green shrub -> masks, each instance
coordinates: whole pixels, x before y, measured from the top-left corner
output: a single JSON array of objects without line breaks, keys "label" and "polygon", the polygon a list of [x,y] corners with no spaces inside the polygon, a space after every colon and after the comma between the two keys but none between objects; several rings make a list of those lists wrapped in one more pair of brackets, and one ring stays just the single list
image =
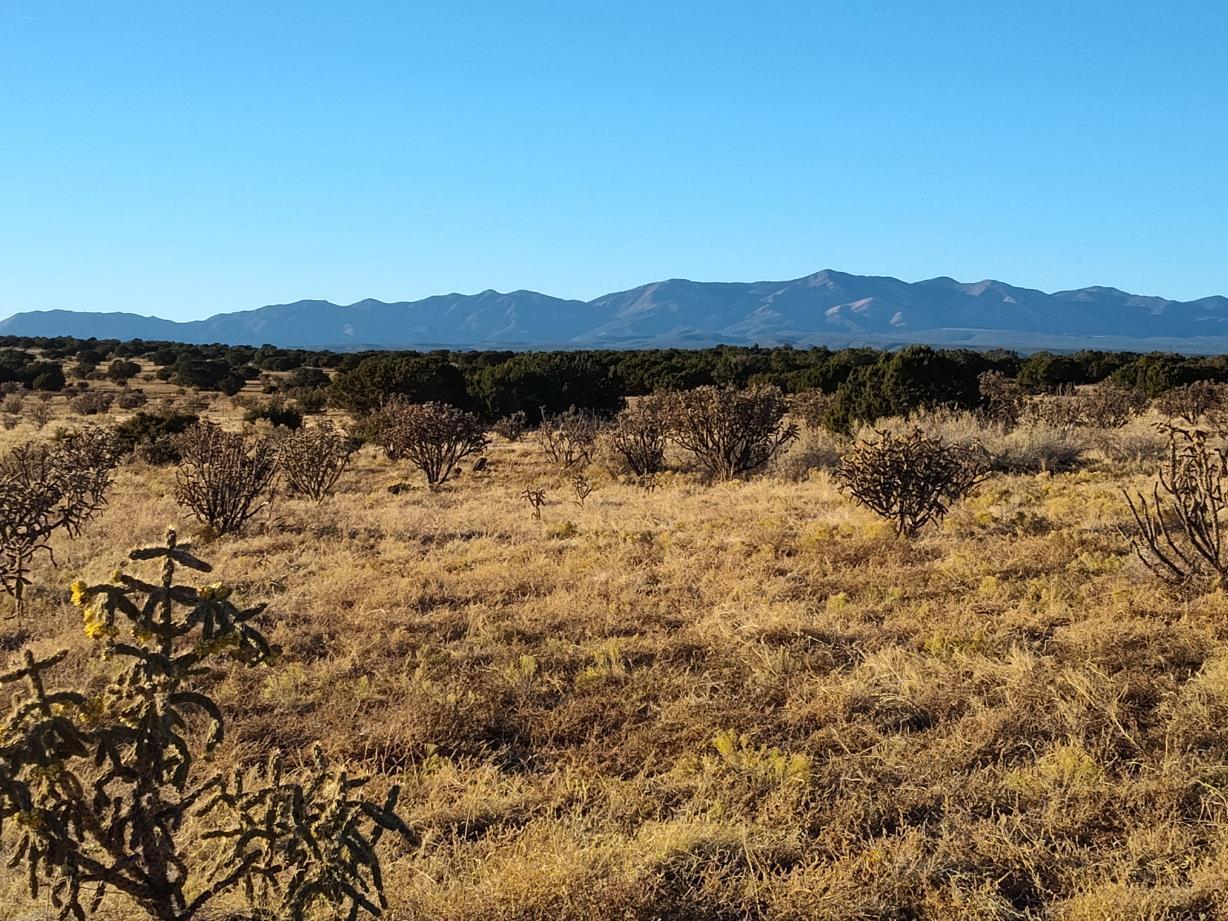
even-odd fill
[{"label": "green shrub", "polygon": [[117,426],[114,431],[124,453],[133,453],[149,464],[166,465],[180,462],[181,455],[175,438],[200,421],[196,414],[172,412],[161,413],[149,412],[140,412]]},{"label": "green shrub", "polygon": [[301,427],[303,420],[303,414],[300,408],[292,404],[277,400],[266,403],[249,408],[244,414],[244,421],[249,422],[267,421],[276,427],[282,427],[293,431]]}]

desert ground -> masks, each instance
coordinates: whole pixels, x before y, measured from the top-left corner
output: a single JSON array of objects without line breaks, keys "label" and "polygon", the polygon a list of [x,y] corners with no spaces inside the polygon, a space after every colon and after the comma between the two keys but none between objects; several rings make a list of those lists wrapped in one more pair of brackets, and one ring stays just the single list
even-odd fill
[{"label": "desert ground", "polygon": [[[903,540],[835,485],[828,437],[810,431],[759,475],[715,486],[685,469],[662,476],[650,492],[591,467],[592,492],[582,505],[531,440],[491,440],[486,468],[426,490],[417,472],[366,445],[322,502],[282,495],[239,536],[210,536],[174,501],[175,469],[131,461],[120,467],[104,513],[36,564],[26,615],[0,623],[0,657],[70,650],[57,675],[66,685],[99,685],[108,671],[68,595],[73,578],[104,579],[132,547],[157,542],[172,524],[243,602],[270,602],[261,623],[282,652],[273,666],[229,671],[213,688],[227,715],[228,735],[214,762],[224,769],[260,762],[276,746],[294,763],[316,742],[377,785],[403,784],[402,815],[423,837],[415,848],[390,840],[383,860],[390,919],[1089,919],[1206,919],[1228,916],[1228,594],[1166,587],[1133,556],[1124,490],[1148,489],[1164,445],[1148,417],[1118,431],[1015,432],[1009,449],[1032,458],[1029,471],[995,475],[914,540]],[[0,918],[51,918],[47,903],[29,900],[17,870],[0,878]],[[56,396],[54,421],[41,432],[24,420],[0,436],[6,448],[82,421]],[[242,415],[231,398],[213,397],[207,415],[237,430]],[[969,417],[940,424],[1005,444]],[[539,520],[520,493],[535,483],[547,491]],[[103,917],[130,918],[118,898],[107,899]]]}]

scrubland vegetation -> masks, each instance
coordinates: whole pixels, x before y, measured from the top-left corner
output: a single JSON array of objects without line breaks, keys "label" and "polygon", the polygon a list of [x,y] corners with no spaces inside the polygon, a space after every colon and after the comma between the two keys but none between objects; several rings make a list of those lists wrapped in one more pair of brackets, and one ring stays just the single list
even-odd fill
[{"label": "scrubland vegetation", "polygon": [[[227,387],[206,390],[158,369],[190,367],[172,347],[91,345],[84,391],[34,385],[82,344],[31,343],[0,411],[0,492],[5,548],[25,546],[19,516],[52,523],[12,497],[30,451],[49,461],[45,507],[80,513],[38,533],[47,550],[21,552],[22,613],[0,623],[1,667],[22,695],[0,745],[0,840],[13,865],[0,879],[0,918],[56,917],[53,897],[96,918],[333,918],[381,911],[386,918],[1209,919],[1228,915],[1228,548],[1223,544],[1226,402],[1217,361],[1161,356],[961,356],[915,349],[888,355],[777,350],[621,355],[623,371],[672,368],[673,383],[631,387],[592,355],[552,359],[398,356],[373,361],[249,350]],[[808,367],[697,380],[695,368],[743,362]],[[577,376],[563,388],[541,369]]]}]

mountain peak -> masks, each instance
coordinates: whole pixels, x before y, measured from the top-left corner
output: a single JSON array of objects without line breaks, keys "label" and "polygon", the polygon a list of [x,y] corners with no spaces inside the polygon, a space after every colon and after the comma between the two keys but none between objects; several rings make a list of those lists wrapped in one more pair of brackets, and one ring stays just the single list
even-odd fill
[{"label": "mountain peak", "polygon": [[912,342],[980,347],[1163,349],[1228,353],[1228,299],[1213,296],[1190,302],[1136,296],[1112,287],[1096,286],[1050,294],[988,278],[965,284],[945,275],[910,283],[888,276],[858,276],[829,268],[789,281],[703,282],[671,277],[580,303],[521,288],[504,294],[493,289],[393,303],[367,298],[345,307],[321,300],[303,300],[182,323],[127,313],[85,313],[61,310],[23,312],[0,322],[0,336],[59,336],[261,344],[308,348],[581,348],[698,346],[714,344],[872,345],[891,346]]}]

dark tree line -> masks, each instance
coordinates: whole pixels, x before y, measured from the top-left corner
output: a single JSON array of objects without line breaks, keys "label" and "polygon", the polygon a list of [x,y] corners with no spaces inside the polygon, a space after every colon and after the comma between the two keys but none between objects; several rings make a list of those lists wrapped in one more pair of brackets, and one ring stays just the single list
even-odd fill
[{"label": "dark tree line", "polygon": [[1032,393],[1112,379],[1149,397],[1198,380],[1228,381],[1228,356],[1208,357],[1085,350],[1068,354],[1038,352],[1026,355],[1004,350],[935,349],[916,345],[899,350],[724,346],[702,349],[589,350],[560,352],[466,351],[371,351],[347,353],[314,350],[89,339],[0,337],[0,383],[27,389],[59,390],[65,386],[66,366],[115,369],[115,378],[130,371],[133,358],[154,364],[158,377],[188,388],[234,393],[266,372],[281,372],[276,389],[314,409],[326,402],[361,413],[373,411],[395,394],[414,402],[444,402],[493,420],[524,412],[530,421],[574,406],[607,414],[615,412],[628,397],[714,385],[744,388],[769,383],[788,393],[819,391],[833,396],[825,423],[838,430],[933,404],[970,408],[980,405],[979,375],[994,370]]}]

